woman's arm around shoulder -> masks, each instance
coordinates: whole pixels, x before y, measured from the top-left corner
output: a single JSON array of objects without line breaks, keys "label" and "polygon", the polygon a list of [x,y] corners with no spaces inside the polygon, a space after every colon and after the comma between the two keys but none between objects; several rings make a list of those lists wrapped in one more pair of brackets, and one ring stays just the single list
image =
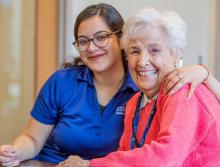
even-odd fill
[{"label": "woman's arm around shoulder", "polygon": [[170,96],[171,95],[174,93],[187,83],[190,83],[190,88],[188,93],[188,97],[190,98],[194,92],[198,84],[203,83],[208,87],[211,92],[215,95],[219,102],[220,102],[220,83],[214,76],[210,74],[209,70],[203,65],[188,65],[190,66],[185,66],[174,70],[166,77],[165,82],[166,83],[164,88],[165,92],[168,92]]}]

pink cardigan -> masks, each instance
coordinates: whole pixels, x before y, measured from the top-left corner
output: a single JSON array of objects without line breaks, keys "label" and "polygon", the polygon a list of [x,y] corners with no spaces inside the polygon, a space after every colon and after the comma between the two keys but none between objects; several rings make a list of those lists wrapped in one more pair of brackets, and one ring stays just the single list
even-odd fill
[{"label": "pink cardigan", "polygon": [[[128,103],[126,107],[126,114],[124,124],[125,125],[123,134],[121,138],[119,151],[111,153],[105,157],[91,160],[89,165],[92,167],[166,167],[220,167],[220,106],[213,94],[203,85],[198,86],[193,96],[189,99],[186,98],[189,90],[189,85],[186,85],[172,96],[163,95],[161,90],[157,101],[157,110],[148,133],[143,147],[130,150],[130,143],[132,132],[132,122],[138,98],[140,93],[135,94]],[[150,102],[141,111],[137,134],[138,141],[141,138],[150,112],[154,102]]]}]

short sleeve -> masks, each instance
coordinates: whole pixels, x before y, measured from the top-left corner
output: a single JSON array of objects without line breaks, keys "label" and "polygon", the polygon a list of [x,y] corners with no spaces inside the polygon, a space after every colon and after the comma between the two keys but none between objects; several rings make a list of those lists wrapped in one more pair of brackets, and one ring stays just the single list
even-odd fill
[{"label": "short sleeve", "polygon": [[31,112],[31,116],[38,121],[44,124],[52,125],[55,124],[58,116],[58,109],[56,100],[58,89],[57,76],[57,72],[56,72],[48,79],[40,91],[38,95],[32,110]]}]

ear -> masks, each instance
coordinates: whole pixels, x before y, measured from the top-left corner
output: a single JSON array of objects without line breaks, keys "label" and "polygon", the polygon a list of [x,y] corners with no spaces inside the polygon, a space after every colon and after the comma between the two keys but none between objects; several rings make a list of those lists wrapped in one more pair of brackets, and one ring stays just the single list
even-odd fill
[{"label": "ear", "polygon": [[175,52],[174,57],[174,67],[177,68],[184,66],[183,65],[183,60],[181,56],[182,55],[182,51],[180,50],[179,50]]},{"label": "ear", "polygon": [[174,67],[177,68],[184,66],[183,65],[183,61],[182,57],[178,56],[177,56],[174,61]]}]

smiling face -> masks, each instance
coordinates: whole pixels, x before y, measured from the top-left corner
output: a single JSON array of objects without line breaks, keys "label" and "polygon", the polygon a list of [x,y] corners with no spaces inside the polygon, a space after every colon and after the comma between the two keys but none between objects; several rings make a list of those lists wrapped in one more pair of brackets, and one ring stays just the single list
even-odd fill
[{"label": "smiling face", "polygon": [[166,41],[164,33],[160,29],[156,28],[145,28],[140,29],[134,36],[135,38],[129,40],[128,47],[126,48],[126,52],[128,56],[128,63],[130,72],[134,81],[140,90],[144,92],[148,97],[152,97],[157,94],[160,88],[162,82],[164,78],[168,73],[174,69],[174,65],[176,61],[176,57],[172,52],[166,45],[167,41]]},{"label": "smiling face", "polygon": [[[113,68],[123,68],[122,58],[121,55],[121,51],[118,37],[114,34],[113,34],[109,36],[109,40],[108,44],[104,47],[100,48],[95,45],[91,40],[88,49],[84,52],[80,52],[80,56],[83,62],[94,72],[101,72],[105,71],[110,70]],[[81,22],[78,29],[78,35],[77,33],[78,38],[83,37],[89,38],[90,39],[94,37],[94,35],[96,35],[104,32],[109,33],[113,32],[111,30],[106,24],[100,16],[93,16]]]}]

